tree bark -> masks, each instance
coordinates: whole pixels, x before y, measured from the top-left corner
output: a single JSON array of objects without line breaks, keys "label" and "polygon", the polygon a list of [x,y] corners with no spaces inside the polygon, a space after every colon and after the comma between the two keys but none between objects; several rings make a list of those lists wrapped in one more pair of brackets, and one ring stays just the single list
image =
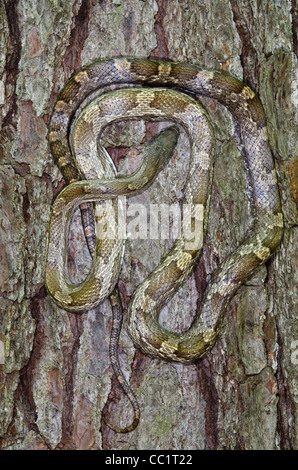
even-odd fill
[{"label": "tree bark", "polygon": [[[69,0],[4,0],[0,5],[0,116],[1,134],[0,149],[1,201],[0,224],[0,378],[0,442],[4,449],[297,449],[297,380],[298,346],[296,281],[297,277],[297,249],[298,161],[295,141],[297,126],[297,0],[215,0]],[[275,160],[286,228],[281,246],[274,255],[236,294],[229,305],[220,337],[212,350],[201,360],[189,367],[147,357],[135,349],[126,331],[125,320],[120,340],[119,353],[122,367],[135,392],[141,408],[141,422],[134,432],[124,435],[115,434],[101,420],[102,409],[114,424],[123,426],[131,421],[131,407],[113,375],[108,352],[111,323],[111,308],[108,300],[97,308],[81,315],[67,313],[53,304],[44,287],[44,268],[46,237],[52,201],[65,184],[51,156],[47,138],[49,118],[58,93],[71,74],[95,58],[126,56],[170,58],[228,72],[245,81],[260,97],[267,115],[270,143]],[[234,121],[224,108],[212,100],[202,99],[215,129],[216,151],[210,215],[203,252],[193,274],[162,313],[161,322],[170,329],[179,330],[190,325],[211,274],[227,255],[237,247],[252,220],[246,190],[245,168],[235,140]],[[134,290],[158,263],[170,247],[169,240],[128,240],[118,285],[125,311]],[[140,161],[143,145],[165,125],[138,122],[112,126],[103,140],[122,173],[134,170]],[[182,132],[174,157],[149,191],[131,199],[142,204],[173,203],[182,197],[188,159],[188,140]],[[81,279],[91,266],[78,214],[71,226],[69,267],[75,279]]]}]

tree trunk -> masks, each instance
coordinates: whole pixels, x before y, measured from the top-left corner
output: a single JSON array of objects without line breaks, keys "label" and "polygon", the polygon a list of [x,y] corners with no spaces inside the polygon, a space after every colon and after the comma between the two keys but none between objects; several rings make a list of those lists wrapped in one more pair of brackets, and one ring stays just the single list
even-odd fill
[{"label": "tree trunk", "polygon": [[[295,133],[297,122],[297,0],[184,0],[5,0],[0,3],[1,38],[0,61],[1,163],[0,264],[1,268],[0,327],[0,434],[2,449],[297,449],[297,384],[298,338],[296,315],[297,240],[298,166]],[[135,431],[124,435],[114,433],[102,422],[102,409],[114,424],[123,426],[131,422],[131,406],[112,373],[108,350],[111,327],[111,308],[108,299],[97,308],[81,315],[64,312],[52,302],[44,287],[44,268],[46,237],[52,201],[65,184],[52,158],[47,139],[49,117],[59,91],[73,73],[95,58],[127,56],[168,58],[228,72],[243,80],[258,93],[266,111],[270,143],[275,160],[286,228],[281,246],[272,257],[237,293],[228,306],[221,334],[215,346],[201,361],[187,366],[150,358],[136,350],[126,331],[125,318],[120,340],[119,353],[122,368],[136,394],[141,410],[141,421]],[[194,316],[211,273],[240,242],[251,222],[244,164],[236,143],[234,122],[226,109],[212,100],[202,99],[215,128],[216,148],[210,217],[203,252],[193,274],[162,313],[162,322],[170,329],[188,328]],[[169,248],[169,240],[128,240],[118,285],[125,312],[133,291],[158,263]],[[164,125],[139,122],[113,126],[105,136],[105,143],[121,172],[129,172],[139,164],[143,144]],[[171,162],[149,190],[132,200],[143,204],[174,203],[182,197],[189,152],[187,137],[182,134]],[[91,264],[78,215],[72,225],[70,244],[70,270],[77,278],[86,274]]]}]

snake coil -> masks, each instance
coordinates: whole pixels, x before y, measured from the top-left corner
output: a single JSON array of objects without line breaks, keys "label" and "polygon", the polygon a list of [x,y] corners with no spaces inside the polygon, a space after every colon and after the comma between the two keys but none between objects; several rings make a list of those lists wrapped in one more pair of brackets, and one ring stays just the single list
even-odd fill
[{"label": "snake coil", "polygon": [[[191,144],[191,157],[183,202],[189,205],[191,216],[195,218],[195,209],[198,205],[204,209],[203,233],[207,226],[212,174],[213,136],[209,121],[200,105],[183,91],[212,98],[224,105],[233,115],[239,127],[248,174],[248,182],[254,209],[254,223],[247,236],[233,253],[228,256],[213,274],[202,299],[200,311],[187,331],[179,333],[169,331],[159,325],[159,312],[175,293],[192,271],[201,251],[201,242],[190,249],[184,232],[160,264],[137,288],[128,307],[127,319],[128,331],[136,347],[152,356],[188,364],[203,356],[215,344],[227,304],[241,284],[252,275],[256,268],[268,260],[280,242],[283,232],[283,220],[274,165],[268,141],[264,111],[255,93],[241,81],[229,75],[204,69],[195,65],[156,60],[117,58],[108,60],[99,60],[83,68],[70,79],[59,95],[50,121],[49,138],[52,153],[68,185],[58,196],[52,209],[48,238],[46,268],[46,285],[54,301],[61,307],[74,312],[80,312],[96,306],[112,293],[114,312],[118,310],[117,294],[114,290],[120,270],[124,240],[101,240],[94,235],[93,219],[90,214],[91,202],[96,206],[106,199],[114,200],[120,195],[130,195],[146,189],[168,160],[177,139],[177,132],[175,128],[158,137],[153,151],[149,151],[140,168],[135,174],[125,178],[117,177],[114,166],[104,150],[97,141],[98,136],[109,123],[125,119],[168,119],[185,128]],[[72,285],[66,268],[68,232],[73,211],[80,204],[86,237],[93,259],[92,270],[81,285]],[[110,353],[115,373],[133,405],[135,412],[134,423],[123,430],[110,426],[117,432],[126,432],[134,429],[139,419],[139,411],[134,397],[120,370],[117,357],[117,343],[122,319],[118,311]],[[116,85],[119,89],[107,92],[105,86]]]}]

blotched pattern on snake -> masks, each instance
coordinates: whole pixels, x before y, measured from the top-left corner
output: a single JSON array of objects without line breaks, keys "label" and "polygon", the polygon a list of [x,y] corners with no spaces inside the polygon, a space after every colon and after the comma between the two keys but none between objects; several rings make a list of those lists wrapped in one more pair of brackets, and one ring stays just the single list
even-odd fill
[{"label": "blotched pattern on snake", "polygon": [[[204,69],[195,65],[155,60],[118,58],[107,60],[99,60],[81,70],[71,78],[59,95],[50,123],[49,139],[52,153],[68,185],[57,197],[52,210],[48,237],[46,271],[46,285],[54,301],[61,307],[74,312],[80,312],[98,305],[110,294],[115,313],[119,304],[115,287],[121,264],[124,240],[106,240],[95,237],[90,202],[97,204],[106,199],[115,200],[116,196],[134,194],[147,188],[168,160],[177,138],[177,127],[168,130],[153,143],[138,171],[129,177],[119,178],[111,161],[96,139],[109,123],[125,119],[168,119],[187,130],[191,146],[191,156],[183,202],[188,203],[193,217],[198,204],[204,208],[204,233],[207,227],[212,175],[213,137],[212,129],[204,111],[194,99],[181,91],[213,98],[225,106],[233,115],[239,127],[248,174],[248,184],[253,199],[254,223],[250,231],[237,249],[227,257],[213,274],[202,299],[200,310],[188,331],[176,333],[164,329],[159,323],[159,312],[175,293],[191,272],[200,255],[201,244],[190,249],[186,238],[183,233],[160,264],[137,288],[128,307],[127,320],[128,331],[136,347],[152,356],[188,364],[202,357],[215,343],[227,304],[238,288],[262,263],[266,262],[280,242],[283,232],[283,220],[273,160],[268,142],[264,111],[255,93],[243,83],[230,75]],[[85,281],[78,285],[71,284],[66,267],[68,232],[73,211],[80,204],[86,237],[93,260],[92,268]],[[139,410],[130,388],[123,378],[118,362],[116,348],[121,320],[115,322],[114,335],[110,352],[115,373],[133,405],[135,413],[133,424],[123,429],[111,426],[117,432],[126,432],[134,429],[139,419]],[[117,84],[120,89],[106,92],[105,86]],[[137,88],[124,88],[125,84],[134,84]]]}]

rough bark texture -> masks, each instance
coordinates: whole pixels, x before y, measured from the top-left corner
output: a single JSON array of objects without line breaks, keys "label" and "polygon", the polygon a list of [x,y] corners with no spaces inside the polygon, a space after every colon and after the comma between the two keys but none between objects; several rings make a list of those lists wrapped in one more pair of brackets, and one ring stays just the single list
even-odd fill
[{"label": "rough bark texture", "polygon": [[[298,347],[296,283],[297,279],[297,246],[298,160],[296,142],[298,93],[297,87],[297,8],[295,0],[82,0],[5,0],[0,2],[0,174],[1,178],[0,247],[0,437],[4,449],[297,449],[297,383]],[[96,58],[123,55],[169,58],[199,64],[234,74],[258,92],[267,114],[270,142],[275,158],[286,228],[281,248],[238,292],[229,305],[222,333],[214,348],[203,360],[191,366],[171,364],[144,356],[134,348],[124,326],[120,343],[120,357],[123,369],[136,393],[141,409],[141,423],[135,431],[127,435],[117,435],[101,422],[103,407],[114,423],[123,425],[131,420],[131,407],[113,376],[108,354],[111,314],[109,302],[83,315],[70,314],[58,309],[47,295],[43,279],[46,236],[51,205],[64,183],[50,153],[47,138],[48,119],[58,92],[73,72]],[[214,179],[209,227],[202,255],[192,276],[162,313],[162,324],[174,329],[188,328],[213,269],[239,244],[250,222],[244,166],[234,139],[235,127],[230,115],[217,103],[203,100],[214,125],[217,142]],[[169,246],[169,242],[128,240],[119,285],[124,307],[141,280],[155,267]],[[132,171],[141,159],[141,145],[163,125],[141,123],[114,126],[106,135],[106,144],[122,172]],[[178,147],[170,164],[148,192],[133,199],[135,203],[172,203],[181,198],[188,159],[188,143],[185,135],[181,135]],[[73,224],[70,246],[70,270],[82,276],[89,270],[90,262],[78,216]]]}]

